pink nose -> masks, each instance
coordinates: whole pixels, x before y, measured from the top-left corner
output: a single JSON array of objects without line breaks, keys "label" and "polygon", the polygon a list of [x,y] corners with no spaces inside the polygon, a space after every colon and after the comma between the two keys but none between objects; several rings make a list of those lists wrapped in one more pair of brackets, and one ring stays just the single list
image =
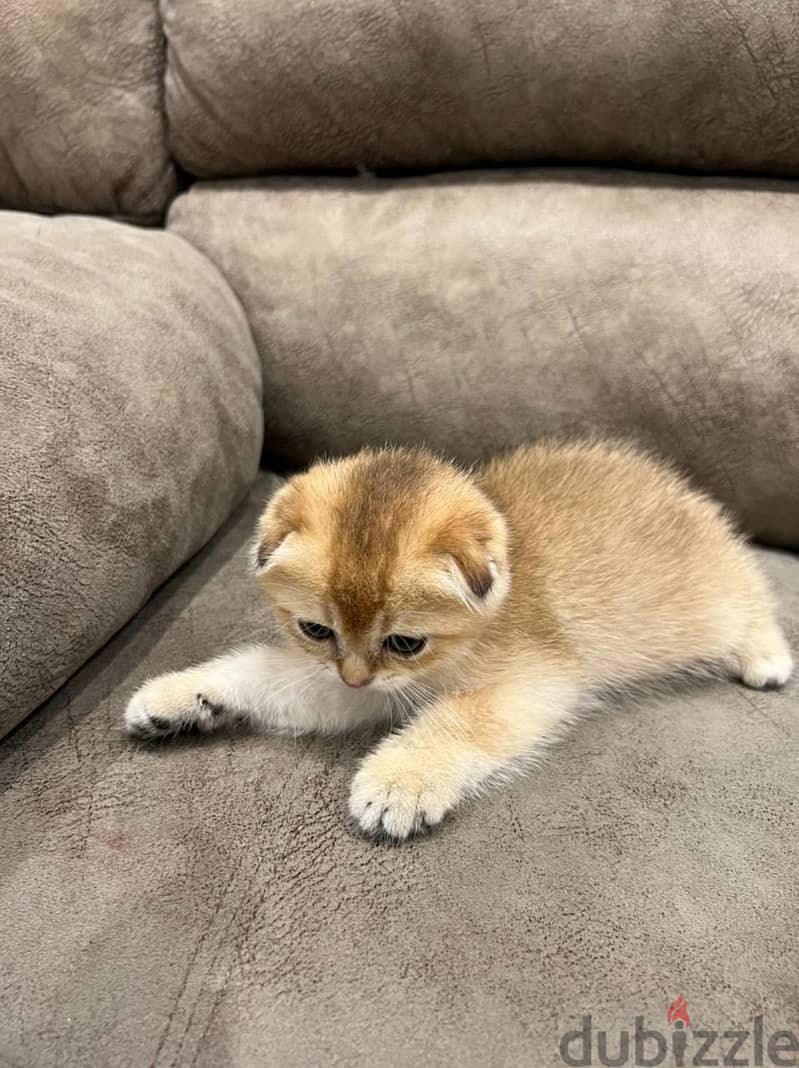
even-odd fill
[{"label": "pink nose", "polygon": [[341,678],[347,685],[353,688],[360,688],[368,684],[371,680],[370,666],[362,656],[349,655],[344,657],[338,666]]}]

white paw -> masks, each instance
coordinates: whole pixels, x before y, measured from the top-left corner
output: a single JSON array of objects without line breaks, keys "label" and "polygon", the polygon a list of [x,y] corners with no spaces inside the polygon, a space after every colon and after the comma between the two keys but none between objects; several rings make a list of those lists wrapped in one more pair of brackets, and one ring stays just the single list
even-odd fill
[{"label": "white paw", "polygon": [[784,686],[792,674],[793,668],[793,661],[791,655],[786,651],[781,651],[768,656],[748,658],[741,666],[741,678],[746,686],[756,689],[772,689]]},{"label": "white paw", "polygon": [[189,670],[160,676],[150,680],[134,693],[127,706],[124,716],[125,728],[130,734],[147,739],[155,739],[195,727],[208,731],[218,725],[223,716],[224,710],[220,703],[214,701],[213,696],[203,691],[201,683],[195,672]]},{"label": "white paw", "polygon": [[393,738],[364,760],[352,783],[349,805],[350,814],[361,831],[372,836],[386,836],[396,840],[401,840],[438,825],[459,800],[458,791],[447,778],[426,762],[424,754],[393,744]]}]

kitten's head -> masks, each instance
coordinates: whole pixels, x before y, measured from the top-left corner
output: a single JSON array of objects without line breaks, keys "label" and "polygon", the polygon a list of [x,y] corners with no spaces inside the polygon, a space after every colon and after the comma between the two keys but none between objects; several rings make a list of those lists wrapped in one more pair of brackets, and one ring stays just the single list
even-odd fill
[{"label": "kitten's head", "polygon": [[366,450],[342,460],[319,463],[292,479],[276,494],[259,521],[255,549],[256,573],[281,627],[310,656],[334,668],[349,686],[396,690],[437,678],[456,669],[504,598],[509,587],[506,522],[469,476],[421,449]]}]

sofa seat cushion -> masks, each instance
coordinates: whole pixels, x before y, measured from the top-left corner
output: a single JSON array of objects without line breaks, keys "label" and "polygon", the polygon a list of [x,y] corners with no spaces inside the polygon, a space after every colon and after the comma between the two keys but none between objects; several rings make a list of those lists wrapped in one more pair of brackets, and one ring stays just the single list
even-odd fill
[{"label": "sofa seat cushion", "polygon": [[278,458],[302,463],[318,452],[346,452],[367,443],[424,441],[465,461],[541,435],[597,433],[630,436],[674,459],[736,512],[750,531],[771,542],[799,546],[799,257],[799,201],[792,186],[614,173],[533,171],[451,175],[417,181],[272,179],[246,183],[200,183],[174,202],[168,223],[219,264],[246,308],[264,364],[270,447]]},{"label": "sofa seat cushion", "polygon": [[0,212],[0,677],[0,734],[11,727],[66,679],[142,605],[152,591],[211,536],[245,492],[258,467],[262,430],[260,366],[242,310],[218,271],[178,236],[80,217],[48,219],[31,215]]},{"label": "sofa seat cushion", "polygon": [[[248,543],[269,482],[264,478],[237,519],[42,710],[0,746],[0,1003],[16,1009],[0,1014],[0,1050],[8,1064],[53,1068],[166,1066],[306,1068],[310,1065],[556,1068],[561,1035],[582,1028],[584,1014],[593,1014],[592,1064],[597,1065],[597,1031],[607,1032],[607,1058],[615,1058],[622,1028],[630,1033],[630,1066],[636,1015],[671,1040],[666,1008],[683,993],[696,1028],[751,1028],[754,1014],[764,1013],[764,1033],[796,1027],[797,979],[799,828],[799,682],[778,693],[748,691],[731,682],[691,683],[670,693],[617,705],[577,726],[539,769],[463,808],[435,834],[395,849],[355,837],[345,826],[348,785],[368,738],[276,738],[232,732],[151,745],[135,744],[120,733],[121,714],[131,690],[148,677],[213,655],[232,642],[258,640],[267,627],[247,564]],[[799,649],[799,559],[777,551],[760,552],[778,591],[790,641]],[[688,1032],[687,1066],[703,1040]],[[581,1061],[579,1038],[567,1050]]]}]

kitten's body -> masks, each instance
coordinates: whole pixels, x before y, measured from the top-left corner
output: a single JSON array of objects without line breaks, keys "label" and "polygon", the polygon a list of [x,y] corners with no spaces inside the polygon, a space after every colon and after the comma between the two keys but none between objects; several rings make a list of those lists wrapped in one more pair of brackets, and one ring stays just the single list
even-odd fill
[{"label": "kitten's body", "polygon": [[[130,732],[152,737],[193,723],[207,729],[242,715],[278,731],[332,731],[407,715],[410,721],[366,758],[352,785],[350,811],[362,829],[401,838],[439,820],[458,802],[537,754],[571,715],[586,692],[709,661],[726,665],[751,687],[781,685],[791,673],[792,659],[774,618],[771,596],[751,554],[713,501],[692,490],[674,472],[627,447],[591,445],[523,447],[468,475],[418,450],[368,451],[336,463],[320,464],[288,483],[263,514],[257,541],[258,575],[284,633],[283,643],[235,652],[210,663],[152,680],[133,697],[125,715]],[[392,652],[397,634],[403,651],[425,639],[424,647],[412,656]],[[298,629],[298,620],[315,628],[313,639]]]}]

